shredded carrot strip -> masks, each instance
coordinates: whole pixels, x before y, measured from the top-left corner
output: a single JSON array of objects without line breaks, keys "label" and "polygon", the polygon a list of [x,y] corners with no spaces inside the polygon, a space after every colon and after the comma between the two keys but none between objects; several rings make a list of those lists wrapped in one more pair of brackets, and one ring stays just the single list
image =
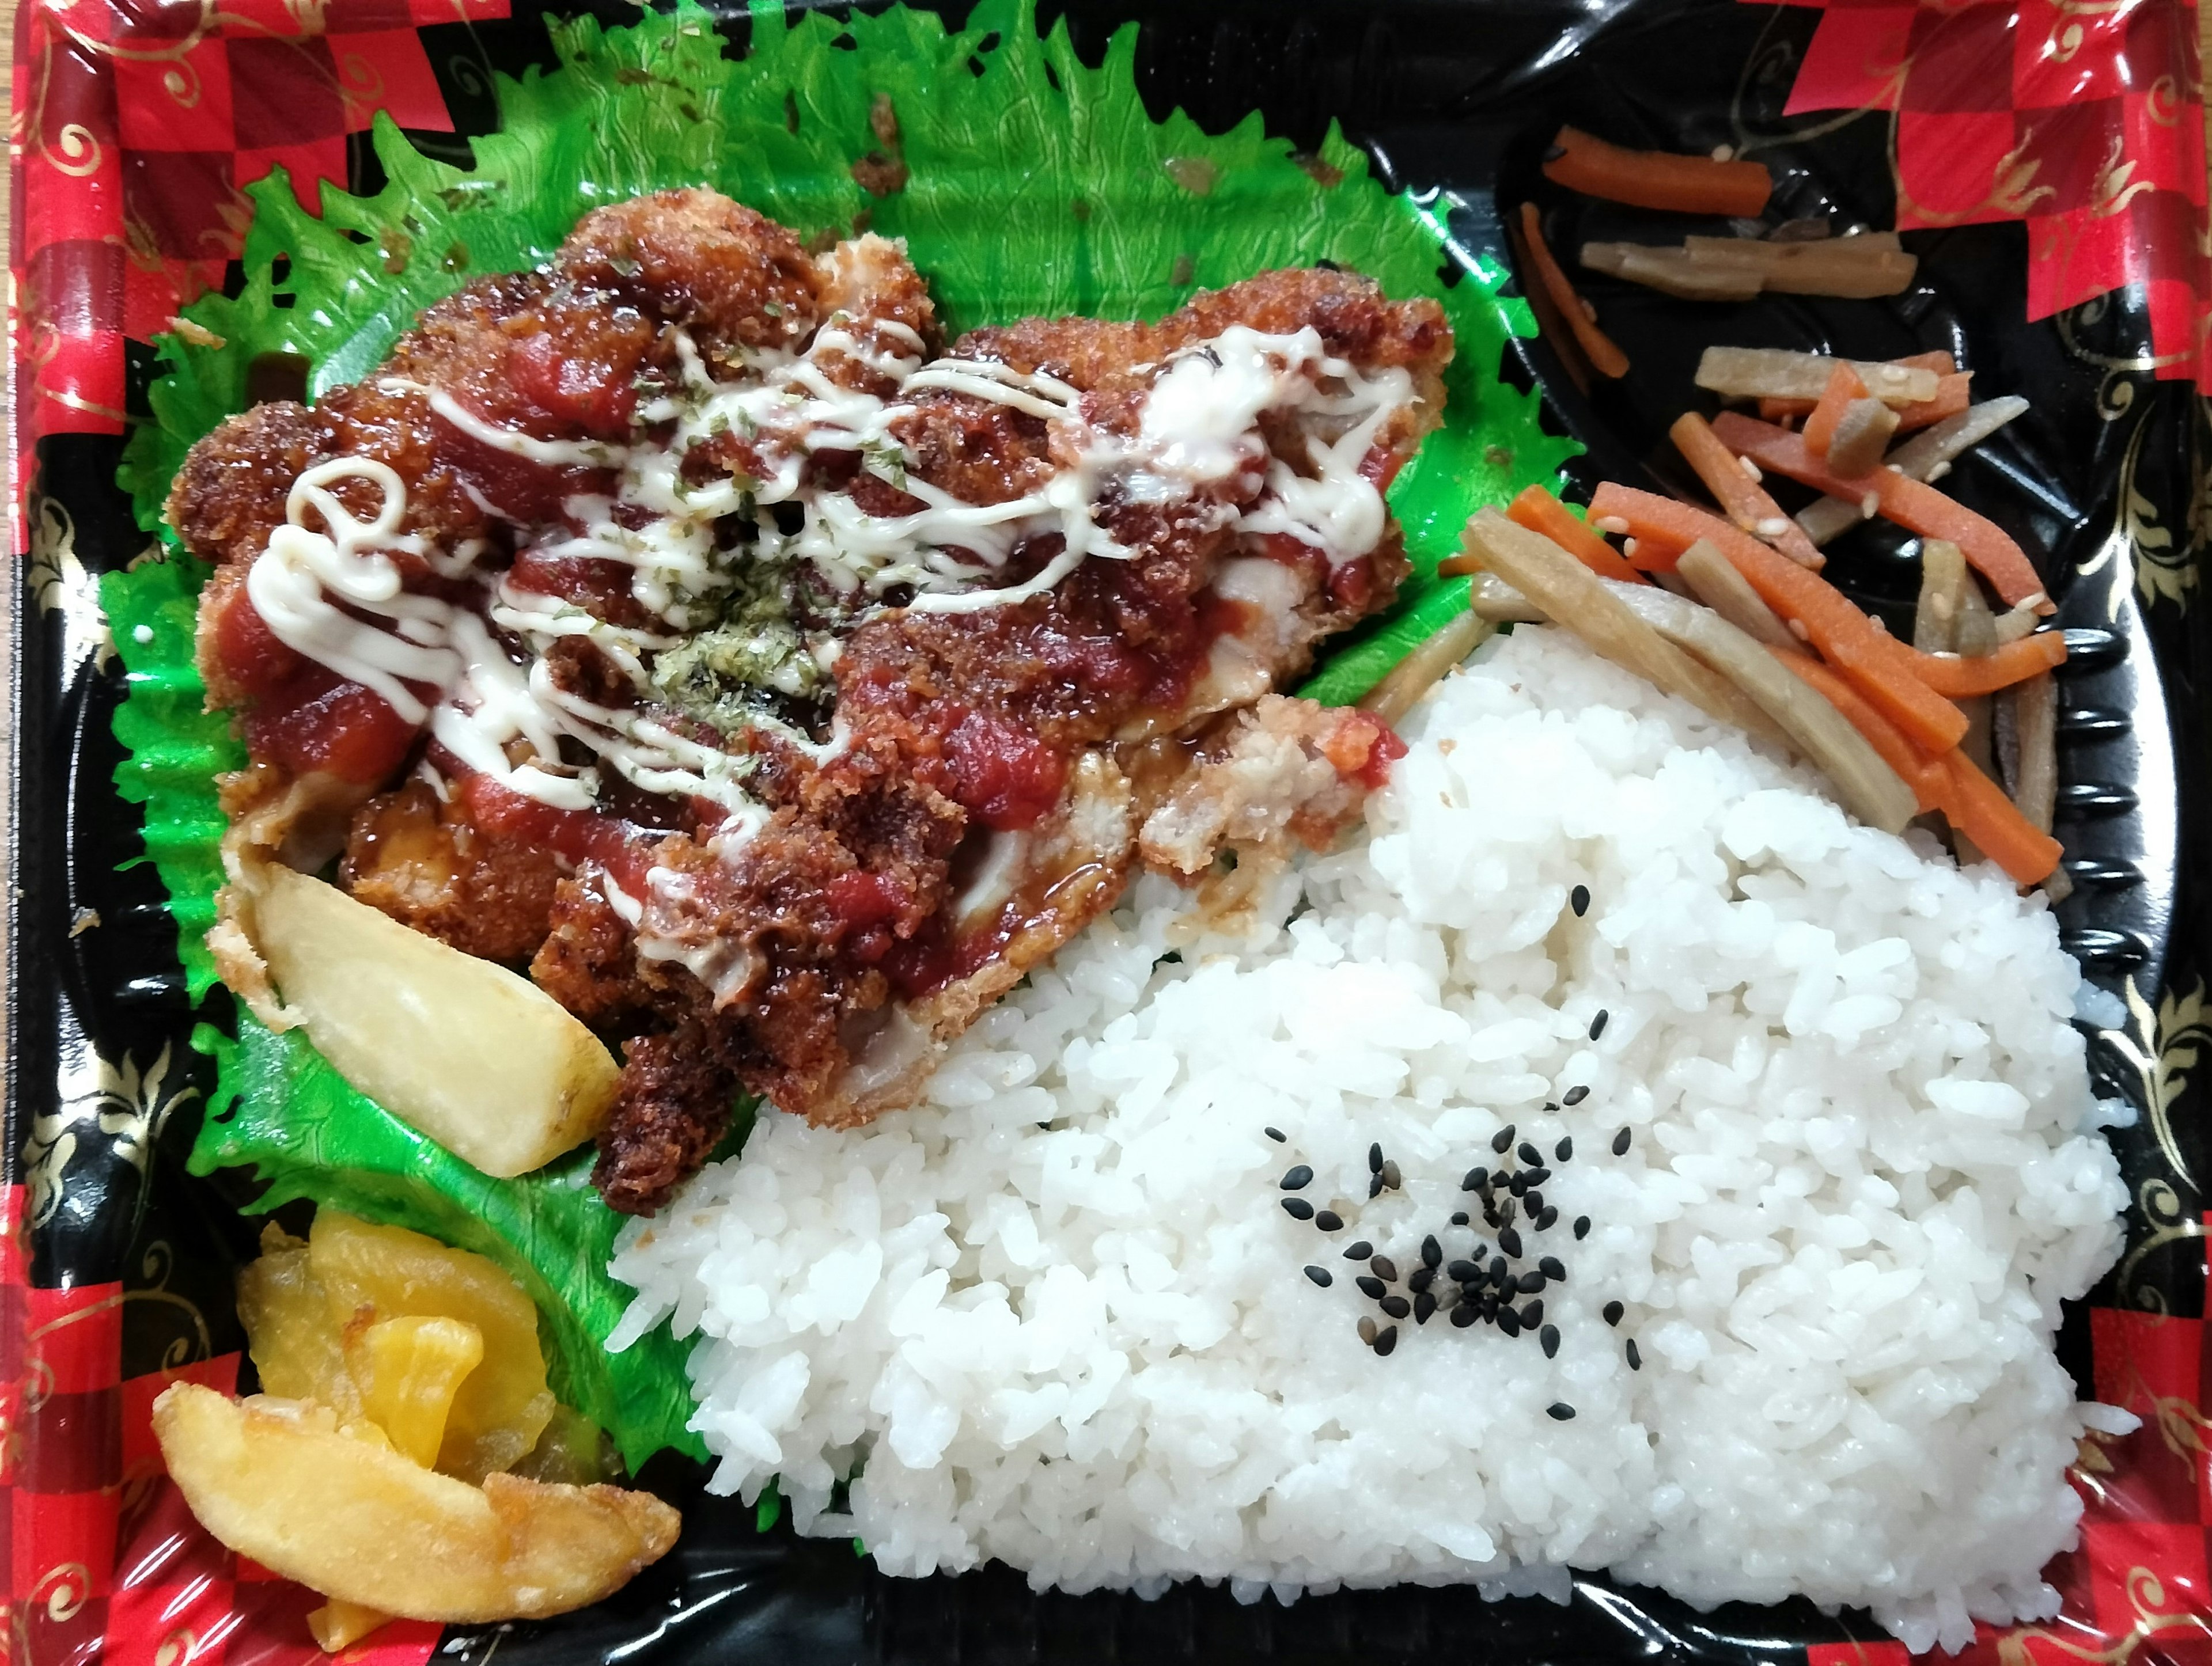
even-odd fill
[{"label": "shredded carrot strip", "polygon": [[2056,610],[2034,570],[2018,544],[1995,524],[1940,492],[1888,467],[1878,467],[1863,476],[1846,479],[1832,474],[1807,448],[1804,438],[1735,413],[1723,413],[1714,425],[1716,433],[1730,449],[1751,457],[1760,465],[1849,502],[1872,497],[1882,516],[1924,536],[1946,539],[1958,544],[1972,565],[1991,582],[2008,607],[2033,602],[2040,614]]},{"label": "shredded carrot strip", "polygon": [[1521,223],[1529,262],[1547,295],[1581,347],[1594,370],[1613,380],[1625,376],[1630,366],[1626,355],[1597,325],[1547,245],[1541,232],[1540,212],[1533,203],[1522,203]]},{"label": "shredded carrot strip", "polygon": [[2021,884],[2038,883],[2055,869],[2062,853],[2058,845],[2028,822],[2014,804],[1961,750],[1955,748],[1932,757],[1919,749],[1831,668],[1808,656],[1776,651],[1775,657],[1831,702],[1912,789],[1921,811],[1941,809],[1954,826]]},{"label": "shredded carrot strip", "polygon": [[1709,538],[1778,614],[1835,666],[1917,746],[1936,754],[1955,746],[1968,727],[1966,715],[1918,680],[1910,651],[1877,627],[1849,599],[1823,579],[1720,518],[1675,500],[1607,482],[1593,495],[1592,519],[1619,518],[1638,537],[1678,542],[1682,548],[1699,536]]},{"label": "shredded carrot strip", "polygon": [[1615,550],[1597,531],[1571,512],[1559,499],[1540,485],[1526,488],[1509,504],[1504,512],[1508,518],[1523,527],[1548,537],[1601,577],[1626,582],[1644,582],[1641,573]]},{"label": "shredded carrot strip", "polygon": [[1584,194],[1650,209],[1729,217],[1755,218],[1764,212],[1771,188],[1771,179],[1763,164],[1623,148],[1570,126],[1560,129],[1542,172],[1554,183]]},{"label": "shredded carrot strip", "polygon": [[1904,433],[1922,428],[1966,409],[1971,399],[1971,372],[1940,375],[1938,394],[1933,399],[1898,408],[1898,432]]},{"label": "shredded carrot strip", "polygon": [[1961,751],[1954,748],[1933,762],[1948,775],[1941,807],[1954,827],[2022,885],[2037,884],[2056,870],[2063,851],[2060,843],[2030,823],[2002,791]]},{"label": "shredded carrot strip", "polygon": [[1802,431],[1807,450],[1815,456],[1826,457],[1844,416],[1852,402],[1870,397],[1861,379],[1850,365],[1840,363],[1831,372],[1829,379],[1813,412],[1808,416]]},{"label": "shredded carrot strip", "polygon": [[1916,674],[1929,688],[1948,698],[1958,699],[1985,694],[2019,683],[2061,664],[2068,656],[2063,634],[2046,630],[2002,645],[1993,653],[1972,656],[1938,656],[1914,651]]},{"label": "shredded carrot strip", "polygon": [[1817,400],[1768,397],[1763,397],[1758,400],[1757,408],[1761,420],[1784,426],[1791,421],[1809,416],[1817,407]]},{"label": "shredded carrot strip", "polygon": [[1948,783],[1947,776],[1894,725],[1861,695],[1849,682],[1820,660],[1808,654],[1771,650],[1784,665],[1829,701],[1915,792],[1917,809],[1925,812],[1937,808]]},{"label": "shredded carrot strip", "polygon": [[1746,471],[1735,454],[1723,445],[1703,418],[1692,411],[1680,417],[1668,431],[1676,446],[1733,522],[1743,530],[1771,543],[1801,565],[1816,572],[1825,565],[1825,558],[1802,531]]}]

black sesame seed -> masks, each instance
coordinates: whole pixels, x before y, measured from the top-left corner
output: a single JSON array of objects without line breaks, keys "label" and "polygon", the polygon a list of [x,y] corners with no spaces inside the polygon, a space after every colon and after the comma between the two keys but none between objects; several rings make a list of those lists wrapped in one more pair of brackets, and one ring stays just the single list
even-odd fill
[{"label": "black sesame seed", "polygon": [[1395,1282],[1399,1275],[1395,1262],[1387,1257],[1378,1255],[1373,1257],[1370,1264],[1374,1275],[1387,1282]]},{"label": "black sesame seed", "polygon": [[1601,1311],[1604,1320],[1610,1326],[1618,1326],[1625,1314],[1625,1305],[1618,1299],[1607,1303]]},{"label": "black sesame seed", "polygon": [[1524,1141],[1519,1145],[1516,1154],[1522,1163],[1532,1168],[1541,1163],[1540,1153],[1532,1142]]},{"label": "black sesame seed", "polygon": [[1380,1174],[1376,1172],[1370,1178],[1368,1196],[1370,1200],[1379,1196],[1383,1185],[1383,1182]]},{"label": "black sesame seed", "polygon": [[1287,1137],[1280,1130],[1272,1126],[1267,1126],[1263,1129],[1264,1135],[1276,1142],[1285,1142]]},{"label": "black sesame seed", "polygon": [[1543,1324],[1544,1303],[1540,1296],[1522,1304],[1519,1311],[1521,1322],[1525,1328],[1534,1329]]},{"label": "black sesame seed", "polygon": [[1363,1316],[1358,1319],[1356,1328],[1357,1333],[1363,1342],[1372,1345],[1377,1338],[1377,1327],[1374,1319],[1368,1316]]},{"label": "black sesame seed", "polygon": [[1304,1269],[1306,1276],[1317,1286],[1322,1288],[1330,1287],[1333,1283],[1333,1275],[1328,1269],[1316,1265],[1309,1264]]},{"label": "black sesame seed", "polygon": [[1511,1223],[1516,1215],[1517,1207],[1514,1200],[1509,1197],[1500,1207],[1496,1224],[1501,1228]]},{"label": "black sesame seed", "polygon": [[1532,1189],[1541,1186],[1551,1178],[1551,1169],[1540,1166],[1523,1171],[1523,1176],[1528,1188]]},{"label": "black sesame seed", "polygon": [[1589,1217],[1585,1215],[1577,1217],[1572,1227],[1573,1235],[1577,1241],[1586,1238],[1590,1229],[1591,1224]]},{"label": "black sesame seed", "polygon": [[1566,1276],[1566,1271],[1562,1262],[1556,1257],[1547,1256],[1540,1258],[1537,1265],[1546,1277],[1555,1282],[1565,1282]]},{"label": "black sesame seed", "polygon": [[1450,1218],[1450,1224],[1455,1227],[1465,1227],[1470,1224],[1470,1215],[1465,1211],[1454,1212]]},{"label": "black sesame seed", "polygon": [[1538,1217],[1547,1207],[1542,1192],[1532,1186],[1525,1194],[1522,1199],[1523,1209],[1532,1221]]},{"label": "black sesame seed", "polygon": [[1566,1402],[1555,1402],[1547,1409],[1547,1415],[1556,1421],[1565,1421],[1572,1420],[1576,1415],[1574,1408]]},{"label": "black sesame seed", "polygon": [[1470,1169],[1463,1178],[1460,1189],[1463,1191],[1475,1191],[1485,1186],[1490,1178],[1487,1168],[1479,1166]]},{"label": "black sesame seed", "polygon": [[1502,1154],[1509,1150],[1513,1143],[1516,1132],[1515,1125],[1509,1124],[1498,1131],[1493,1137],[1491,1142],[1493,1152]]},{"label": "black sesame seed", "polygon": [[1297,1191],[1310,1184],[1315,1176],[1310,1166],[1301,1164],[1293,1166],[1284,1173],[1279,1184],[1281,1189],[1286,1191]]},{"label": "black sesame seed", "polygon": [[1516,1281],[1519,1292],[1525,1294],[1533,1294],[1543,1289],[1547,1281],[1545,1274],[1541,1271],[1533,1269],[1521,1275]]},{"label": "black sesame seed", "polygon": [[1341,1229],[1344,1224],[1342,1218],[1335,1212],[1328,1209],[1317,1211],[1314,1224],[1323,1232],[1334,1232]]},{"label": "black sesame seed", "polygon": [[1508,1178],[1506,1184],[1510,1195],[1516,1197],[1522,1196],[1527,1190],[1528,1182],[1525,1172],[1516,1172]]},{"label": "black sesame seed", "polygon": [[1636,1342],[1632,1338],[1626,1341],[1625,1348],[1626,1360],[1632,1371],[1641,1370],[1641,1356]]},{"label": "black sesame seed", "polygon": [[1585,914],[1590,901],[1590,892],[1586,885],[1578,884],[1572,888],[1570,898],[1571,908],[1577,918],[1581,918]]},{"label": "black sesame seed", "polygon": [[1586,1085],[1578,1085],[1568,1090],[1563,1096],[1561,1103],[1566,1106],[1571,1107],[1579,1105],[1588,1097],[1589,1090]]},{"label": "black sesame seed", "polygon": [[1372,1254],[1372,1245],[1367,1240],[1362,1239],[1353,1242],[1344,1252],[1344,1258],[1352,1261],[1364,1261]]},{"label": "black sesame seed", "polygon": [[1561,1138],[1555,1148],[1555,1160],[1562,1165],[1571,1160],[1573,1146],[1571,1136]]},{"label": "black sesame seed", "polygon": [[1470,1259],[1480,1270],[1484,1265],[1490,1252],[1488,1245],[1478,1239],[1470,1251]]},{"label": "black sesame seed", "polygon": [[1508,1225],[1500,1230],[1498,1236],[1500,1247],[1507,1256],[1517,1258],[1522,1254],[1522,1248],[1518,1231]]},{"label": "black sesame seed", "polygon": [[1380,1178],[1386,1188],[1395,1190],[1400,1189],[1402,1184],[1401,1172],[1396,1162],[1393,1160],[1385,1161],[1380,1172]]},{"label": "black sesame seed", "polygon": [[1417,1293],[1429,1290],[1436,1277],[1436,1269],[1425,1266],[1415,1269],[1406,1281],[1408,1290]]},{"label": "black sesame seed", "polygon": [[1385,1293],[1385,1287],[1382,1280],[1370,1275],[1362,1275],[1355,1278],[1356,1286],[1362,1293],[1371,1299],[1379,1299]]},{"label": "black sesame seed", "polygon": [[1559,1345],[1559,1333],[1557,1325],[1547,1324],[1541,1326],[1539,1331],[1540,1344],[1547,1359],[1556,1357]]},{"label": "black sesame seed", "polygon": [[1406,1297],[1393,1294],[1382,1297],[1377,1305],[1386,1315],[1394,1319],[1403,1319],[1409,1315],[1410,1305]]},{"label": "black sesame seed", "polygon": [[1474,1282],[1481,1276],[1482,1271],[1473,1260],[1460,1257],[1450,1262],[1446,1270],[1449,1276],[1455,1281],[1463,1284]]},{"label": "black sesame seed", "polygon": [[1594,1017],[1588,1031],[1589,1039],[1594,1042],[1601,1038],[1609,1021],[1609,1010],[1601,1009]]},{"label": "black sesame seed", "polygon": [[1293,1196],[1281,1200],[1281,1206],[1292,1218],[1302,1221],[1310,1221],[1314,1217],[1316,1212],[1313,1205],[1305,1200]]},{"label": "black sesame seed", "polygon": [[1370,1173],[1380,1173],[1383,1165],[1383,1156],[1379,1142],[1371,1143],[1368,1155],[1368,1165]]},{"label": "black sesame seed", "polygon": [[1413,1317],[1416,1324],[1425,1324],[1435,1312],[1438,1305],[1436,1297],[1424,1290],[1414,1298],[1413,1308]]},{"label": "black sesame seed", "polygon": [[1559,1210],[1555,1206],[1545,1205],[1536,1216],[1534,1224],[1538,1231],[1548,1231],[1558,1222]]},{"label": "black sesame seed", "polygon": [[1489,1267],[1487,1275],[1492,1283],[1503,1287],[1509,1278],[1509,1265],[1506,1257],[1501,1254],[1492,1259]]},{"label": "black sesame seed", "polygon": [[1480,1316],[1480,1310],[1473,1305],[1463,1301],[1452,1309],[1449,1317],[1450,1322],[1455,1328],[1467,1328],[1474,1324]]},{"label": "black sesame seed", "polygon": [[1385,1328],[1377,1335],[1373,1344],[1374,1350],[1378,1356],[1388,1357],[1395,1349],[1398,1337],[1398,1329],[1395,1324]]},{"label": "black sesame seed", "polygon": [[1629,1149],[1632,1139],[1632,1130],[1627,1126],[1623,1126],[1615,1136],[1611,1147],[1613,1154],[1616,1156],[1625,1155]]},{"label": "black sesame seed", "polygon": [[1508,1336],[1518,1336],[1521,1327],[1517,1312],[1511,1306],[1500,1306],[1496,1316],[1496,1323],[1499,1330]]}]

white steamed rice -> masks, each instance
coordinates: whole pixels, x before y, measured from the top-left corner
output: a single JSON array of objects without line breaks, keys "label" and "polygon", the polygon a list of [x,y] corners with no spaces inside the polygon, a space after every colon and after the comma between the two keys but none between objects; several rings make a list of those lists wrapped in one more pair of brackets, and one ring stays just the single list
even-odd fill
[{"label": "white steamed rice", "polygon": [[[1229,1581],[1240,1596],[1408,1580],[1558,1590],[1560,1566],[1606,1569],[1692,1599],[1865,1603],[1916,1648],[2057,1606],[2039,1570],[2074,1537],[2080,1505],[2062,1475],[2085,1424],[2125,1427],[2121,1415],[2079,1405],[2051,1346],[2062,1299],[2081,1294],[2115,1256],[2123,1196],[2070,1022],[2079,980],[2046,909],[1987,866],[1960,873],[1930,845],[1854,826],[1797,772],[1548,630],[1523,629],[1426,700],[1357,845],[1283,881],[1255,941],[1206,941],[1164,962],[1184,894],[1154,879],[975,1027],[932,1083],[927,1106],[840,1134],[765,1112],[741,1158],[714,1166],[621,1241],[613,1271],[641,1291],[613,1347],[662,1319],[701,1339],[690,1366],[718,1488],[751,1499],[776,1475],[803,1532],[860,1536],[884,1570],[913,1575],[1004,1560],[1043,1586],[1160,1588],[1186,1574]],[[1564,1218],[1528,1252],[1558,1255],[1569,1279],[1543,1292],[1561,1349],[1433,1318],[1381,1358],[1354,1336],[1364,1300],[1340,1251],[1362,1237],[1410,1269],[1431,1231],[1458,1257],[1479,1232],[1447,1227],[1462,1175],[1508,1121],[1545,1150],[1575,1142],[1545,1190]],[[1304,1195],[1349,1223],[1332,1237],[1285,1214],[1277,1181],[1293,1161],[1316,1171]],[[1367,1202],[1370,1142],[1399,1163],[1405,1189]]]}]

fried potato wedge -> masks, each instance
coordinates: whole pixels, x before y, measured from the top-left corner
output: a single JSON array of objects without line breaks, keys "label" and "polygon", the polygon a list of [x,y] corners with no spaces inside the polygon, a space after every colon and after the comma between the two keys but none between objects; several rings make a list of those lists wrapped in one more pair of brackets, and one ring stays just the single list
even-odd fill
[{"label": "fried potato wedge", "polygon": [[599,1132],[620,1081],[617,1061],[589,1030],[526,978],[411,930],[330,885],[279,865],[259,869],[251,912],[254,941],[289,1011],[300,1017],[318,1049],[351,1084],[403,1121],[487,1174],[506,1178],[530,1172]]},{"label": "fried potato wedge", "polygon": [[422,1469],[382,1441],[343,1433],[329,1409],[260,1396],[240,1402],[200,1385],[179,1381],[155,1402],[152,1423],[169,1471],[199,1522],[228,1547],[327,1596],[406,1617],[457,1624],[550,1616],[599,1601],[668,1551],[678,1534],[678,1513],[651,1494],[606,1487],[550,1486],[495,1474],[480,1487]]}]

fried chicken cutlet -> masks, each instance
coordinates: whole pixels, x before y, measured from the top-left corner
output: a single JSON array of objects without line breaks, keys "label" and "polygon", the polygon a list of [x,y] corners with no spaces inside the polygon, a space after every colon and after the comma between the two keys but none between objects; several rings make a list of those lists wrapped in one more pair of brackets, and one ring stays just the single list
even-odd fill
[{"label": "fried chicken cutlet", "polygon": [[[1139,859],[1194,879],[1240,827],[1325,845],[1384,773],[1398,742],[1373,718],[1281,699],[1324,638],[1389,605],[1408,567],[1381,493],[1439,418],[1452,340],[1440,309],[1334,269],[1272,271],[1194,300],[1154,324],[1034,318],[944,342],[930,294],[898,244],[863,235],[811,258],[790,231],[712,191],[684,190],[594,210],[542,271],[480,279],[428,311],[379,370],[307,405],[272,402],[234,416],[194,447],[167,506],[183,542],[216,565],[199,608],[199,657],[212,706],[237,709],[253,768],[226,785],[226,804],[259,852],[312,868],[343,841],[342,882],[360,900],[470,953],[514,965],[623,1050],[623,1081],[594,1178],[613,1208],[649,1214],[706,1158],[744,1091],[823,1124],[852,1124],[911,1103],[942,1051],[983,1009],[1114,902]],[[1243,811],[1207,815],[1203,799],[1233,773]],[[1263,746],[1248,718],[1267,699]]]}]

